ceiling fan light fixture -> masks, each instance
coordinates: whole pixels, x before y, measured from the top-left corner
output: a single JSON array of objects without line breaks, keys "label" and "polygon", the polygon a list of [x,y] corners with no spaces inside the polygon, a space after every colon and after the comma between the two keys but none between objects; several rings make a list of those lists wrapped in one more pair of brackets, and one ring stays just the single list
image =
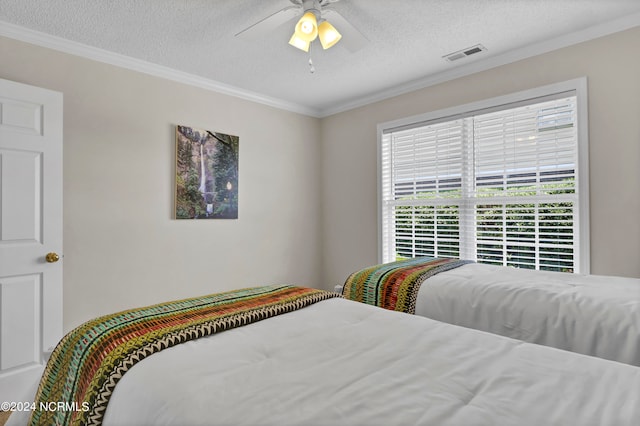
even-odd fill
[{"label": "ceiling fan light fixture", "polygon": [[310,41],[306,41],[298,37],[297,33],[294,33],[291,38],[289,42],[289,44],[297,48],[306,52],[310,51],[309,50],[310,45]]},{"label": "ceiling fan light fixture", "polygon": [[343,36],[337,31],[335,27],[328,22],[329,21],[324,20],[319,24],[318,29],[318,37],[320,40],[322,46],[325,50],[335,45]]},{"label": "ceiling fan light fixture", "polygon": [[317,37],[318,33],[318,28],[316,16],[313,12],[309,11],[302,16],[296,25],[295,30],[295,35],[299,38],[307,42],[311,42]]}]

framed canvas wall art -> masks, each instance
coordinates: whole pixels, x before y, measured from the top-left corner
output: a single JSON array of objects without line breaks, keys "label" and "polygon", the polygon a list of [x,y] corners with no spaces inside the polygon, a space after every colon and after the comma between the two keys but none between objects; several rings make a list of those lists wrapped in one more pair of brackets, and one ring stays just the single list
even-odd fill
[{"label": "framed canvas wall art", "polygon": [[239,137],[217,132],[185,126],[176,125],[176,174],[175,219],[238,219],[238,169]]}]

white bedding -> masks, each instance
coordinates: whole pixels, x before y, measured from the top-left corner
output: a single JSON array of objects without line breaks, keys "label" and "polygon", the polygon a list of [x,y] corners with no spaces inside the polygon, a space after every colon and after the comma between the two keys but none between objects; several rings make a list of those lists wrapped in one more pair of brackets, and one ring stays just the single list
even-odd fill
[{"label": "white bedding", "polygon": [[[330,299],[300,310],[170,348],[146,358],[127,372],[116,387],[102,425],[369,425],[617,425],[637,425],[640,418],[640,368],[532,344],[415,316],[389,311],[342,299]],[[24,413],[13,413],[9,425],[25,424]]]},{"label": "white bedding", "polygon": [[441,321],[498,334],[526,341],[640,366],[640,279],[560,273],[509,268],[480,264],[468,264],[458,268],[440,273],[427,279],[420,288],[416,304],[416,314]]},{"label": "white bedding", "polygon": [[[640,418],[640,368],[527,343],[419,317],[389,311],[342,299],[330,299],[297,311],[167,349],[143,360],[126,373],[116,387],[106,412],[104,425],[419,425],[637,425]],[[13,424],[22,424],[12,415]]]}]

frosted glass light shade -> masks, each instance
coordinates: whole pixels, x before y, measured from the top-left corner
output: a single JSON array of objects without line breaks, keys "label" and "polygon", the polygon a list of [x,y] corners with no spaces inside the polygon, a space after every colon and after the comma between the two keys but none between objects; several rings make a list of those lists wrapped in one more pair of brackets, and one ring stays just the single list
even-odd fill
[{"label": "frosted glass light shade", "polygon": [[319,24],[318,29],[318,36],[322,45],[323,49],[327,49],[331,47],[337,43],[342,37],[340,33],[326,20]]},{"label": "frosted glass light shade", "polygon": [[289,42],[289,44],[297,48],[306,52],[310,51],[309,50],[310,45],[310,41],[306,41],[302,39],[297,36],[297,33],[294,33],[291,38]]},{"label": "frosted glass light shade", "polygon": [[317,21],[314,13],[310,12],[306,12],[300,19],[296,25],[295,29],[295,33],[297,37],[307,42],[311,42],[316,38],[318,34],[318,30]]}]

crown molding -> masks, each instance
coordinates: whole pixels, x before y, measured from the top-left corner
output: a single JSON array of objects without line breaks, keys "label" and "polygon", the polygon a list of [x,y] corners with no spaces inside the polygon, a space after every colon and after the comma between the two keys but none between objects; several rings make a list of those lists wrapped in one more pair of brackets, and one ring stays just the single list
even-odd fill
[{"label": "crown molding", "polygon": [[527,46],[488,58],[479,60],[419,79],[384,90],[369,96],[360,97],[333,107],[320,110],[319,117],[323,118],[336,114],[425,88],[490,69],[587,41],[640,26],[640,12],[619,19],[601,23],[591,27]]},{"label": "crown molding", "polygon": [[0,20],[0,35],[9,38],[108,64],[200,88],[292,112],[319,118],[319,110],[280,99],[270,97],[212,80],[157,64],[76,42],[23,27]]},{"label": "crown molding", "polygon": [[500,66],[629,29],[640,26],[640,12],[619,19],[606,22],[578,31],[491,57],[462,65],[369,95],[355,98],[324,109],[314,108],[267,96],[167,67],[51,35],[6,22],[0,20],[0,36],[6,37],[131,70],[216,92],[272,107],[317,118],[323,118],[380,101]]}]

